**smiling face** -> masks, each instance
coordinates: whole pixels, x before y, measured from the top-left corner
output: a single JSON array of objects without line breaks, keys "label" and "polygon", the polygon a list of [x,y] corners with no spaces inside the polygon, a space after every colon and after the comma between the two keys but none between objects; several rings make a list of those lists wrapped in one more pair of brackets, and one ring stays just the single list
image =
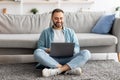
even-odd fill
[{"label": "smiling face", "polygon": [[53,13],[52,18],[54,29],[62,29],[63,25],[63,19],[64,15],[63,12],[54,12],[54,15]]}]

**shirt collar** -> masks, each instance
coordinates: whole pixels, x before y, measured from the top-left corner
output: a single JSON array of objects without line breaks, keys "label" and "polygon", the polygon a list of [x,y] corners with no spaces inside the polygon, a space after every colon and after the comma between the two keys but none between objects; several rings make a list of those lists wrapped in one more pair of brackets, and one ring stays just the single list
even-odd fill
[{"label": "shirt collar", "polygon": [[[53,31],[53,27],[54,26],[50,27],[51,31]],[[65,31],[65,27],[63,27],[62,31],[64,32]]]}]

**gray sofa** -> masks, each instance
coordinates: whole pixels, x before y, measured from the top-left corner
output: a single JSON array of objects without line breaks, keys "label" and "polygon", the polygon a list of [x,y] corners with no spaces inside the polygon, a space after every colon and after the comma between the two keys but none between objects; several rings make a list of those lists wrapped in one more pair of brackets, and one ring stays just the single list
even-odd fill
[{"label": "gray sofa", "polygon": [[[30,15],[16,15],[4,14],[0,14],[0,63],[19,63],[34,62],[33,53],[36,48],[38,39],[39,39],[40,34],[44,29],[52,25],[51,18],[50,20],[51,14],[49,13],[42,13],[44,14]],[[67,12],[69,13],[65,13],[65,19],[64,26],[69,27],[75,30],[77,37],[78,37],[81,48],[82,49],[86,49],[90,50],[92,54],[95,53],[119,53],[120,51],[120,28],[120,19],[115,19],[113,26],[110,33],[108,34],[101,34],[91,33],[91,30],[96,23],[99,19],[104,13],[102,12],[78,12],[72,13]]]}]

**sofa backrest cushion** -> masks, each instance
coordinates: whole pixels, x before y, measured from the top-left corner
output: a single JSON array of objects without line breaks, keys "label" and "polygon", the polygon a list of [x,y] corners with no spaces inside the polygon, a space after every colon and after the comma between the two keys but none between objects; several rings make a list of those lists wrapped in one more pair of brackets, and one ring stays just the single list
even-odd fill
[{"label": "sofa backrest cushion", "polygon": [[92,27],[94,26],[99,19],[104,13],[105,12],[67,12],[69,13],[65,13],[65,15],[64,26],[69,27],[75,30],[75,32],[80,33],[87,33],[91,32]]},{"label": "sofa backrest cushion", "polygon": [[41,33],[41,31],[44,31],[42,30],[48,27],[49,27],[50,19],[51,15],[48,13],[43,13],[45,14],[35,15],[19,15],[5,14],[0,14],[0,33],[4,33],[3,34],[5,33],[10,34],[8,33],[18,34],[22,34],[20,33],[24,34],[28,34],[29,32],[29,34],[33,33],[31,34]]},{"label": "sofa backrest cushion", "polygon": [[[30,15],[20,15],[4,14],[0,14],[0,34],[12,34],[10,33],[15,34],[36,34],[40,33],[46,28],[50,27],[52,25],[51,22],[52,22],[51,19],[51,14],[49,13],[42,13],[44,14]],[[80,33],[80,32],[82,33],[86,33],[87,31],[87,33],[91,32],[92,28],[103,14],[105,13],[103,12],[65,12],[64,25],[66,27],[67,27],[71,28],[75,30],[75,32]]]}]

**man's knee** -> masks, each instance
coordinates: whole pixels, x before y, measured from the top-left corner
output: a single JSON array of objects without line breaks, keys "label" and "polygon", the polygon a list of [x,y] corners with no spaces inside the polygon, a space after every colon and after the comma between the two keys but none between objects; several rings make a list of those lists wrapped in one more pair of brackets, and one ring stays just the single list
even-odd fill
[{"label": "man's knee", "polygon": [[34,57],[36,57],[40,56],[43,50],[41,49],[36,49],[34,52]]},{"label": "man's knee", "polygon": [[82,50],[81,52],[84,57],[84,59],[88,59],[87,60],[91,58],[91,54],[89,50]]}]

